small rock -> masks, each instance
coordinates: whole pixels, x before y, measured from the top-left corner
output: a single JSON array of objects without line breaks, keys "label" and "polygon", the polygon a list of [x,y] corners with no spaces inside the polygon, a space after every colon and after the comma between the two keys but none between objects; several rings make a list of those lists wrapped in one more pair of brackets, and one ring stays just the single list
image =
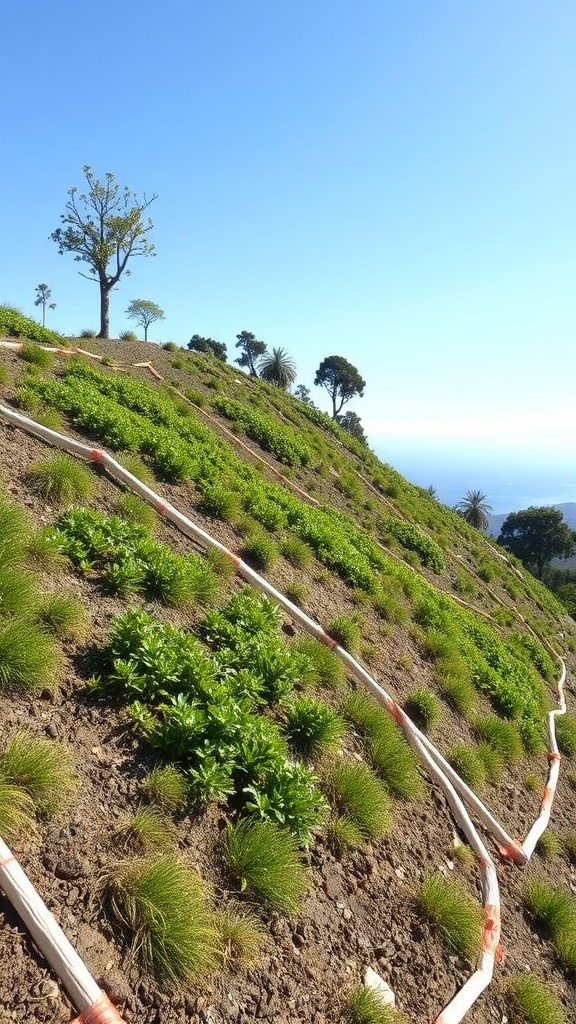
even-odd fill
[{"label": "small rock", "polygon": [[58,731],[54,723],[50,722],[46,727],[45,731],[48,736],[55,739],[58,738]]},{"label": "small rock", "polygon": [[387,983],[379,974],[369,967],[365,972],[364,981],[365,985],[373,990],[380,1000],[384,1005],[395,1006],[395,994]]}]

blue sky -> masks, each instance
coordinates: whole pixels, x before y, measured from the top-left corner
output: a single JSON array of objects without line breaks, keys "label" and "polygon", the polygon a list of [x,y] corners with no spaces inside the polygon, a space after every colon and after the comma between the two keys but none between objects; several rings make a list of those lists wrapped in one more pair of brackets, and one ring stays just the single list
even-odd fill
[{"label": "blue sky", "polygon": [[[34,286],[46,281],[57,304],[47,323],[66,334],[98,325],[98,287],[81,278],[72,256],[60,256],[48,236],[58,225],[71,185],[82,185],[82,166],[89,163],[100,178],[109,170],[138,193],[158,193],[151,210],[156,258],[135,260],[112,296],[112,334],[132,326],[123,313],[133,297],[153,299],[166,311],[166,319],[151,329],[153,339],[185,344],[194,332],[225,341],[232,359],[236,334],[245,328],[272,346],[284,346],[298,363],[298,381],[309,386],[324,355],[344,354],[368,380],[365,397],[354,402],[374,448],[389,462],[402,450],[465,451],[525,451],[572,468],[576,451],[574,368],[576,237],[576,8],[572,0],[235,0],[100,0],[100,4],[4,0],[0,20],[3,45],[3,83],[0,108],[3,153],[0,174],[0,297],[34,316]],[[327,409],[325,393],[312,387],[316,401]]]}]

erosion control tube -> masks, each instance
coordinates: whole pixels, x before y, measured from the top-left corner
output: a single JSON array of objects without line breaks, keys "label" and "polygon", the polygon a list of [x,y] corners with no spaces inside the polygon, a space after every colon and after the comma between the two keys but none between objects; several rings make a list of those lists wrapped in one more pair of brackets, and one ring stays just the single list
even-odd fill
[{"label": "erosion control tube", "polygon": [[[501,854],[522,865],[530,856],[538,839],[547,826],[559,771],[559,757],[554,728],[554,717],[565,712],[564,694],[565,667],[561,658],[562,671],[558,686],[561,707],[549,715],[548,726],[550,746],[548,778],[539,816],[522,844],[510,837],[503,827],[377,681],[313,619],[300,609],[237,556],[150,488],[134,477],[106,452],[89,446],[43,426],[0,404],[0,418],[52,445],[100,466],[114,479],[138,494],[182,532],[196,541],[205,549],[212,547],[221,551],[233,564],[240,575],[261,592],[272,598],[308,632],[333,651],[345,665],[348,673],[365,687],[392,715],[433,780],[437,782],[444,793],[456,820],[477,857],[480,871],[484,920],[481,948],[475,971],[435,1020],[434,1024],[458,1024],[491,980],[500,940],[500,896],[495,866],[466,809],[467,804],[498,843]],[[60,972],[60,948],[51,931],[47,930],[36,940],[48,960],[60,975],[81,1013],[79,1020],[84,1024],[93,1023],[82,1015],[79,986]],[[0,860],[0,883],[20,914],[20,893],[13,888],[11,895],[4,886],[5,867]]]}]

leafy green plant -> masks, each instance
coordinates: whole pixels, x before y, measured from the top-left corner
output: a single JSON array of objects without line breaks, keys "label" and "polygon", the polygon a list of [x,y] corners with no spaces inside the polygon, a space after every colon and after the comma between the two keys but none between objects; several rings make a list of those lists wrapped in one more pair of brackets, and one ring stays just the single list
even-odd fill
[{"label": "leafy green plant", "polygon": [[171,812],[177,811],[185,805],[188,795],[188,785],[184,775],[173,765],[168,764],[161,766],[157,766],[147,775],[142,784],[142,788],[147,797],[166,811]]},{"label": "leafy green plant", "polygon": [[166,854],[135,859],[116,864],[109,873],[105,882],[106,901],[112,915],[127,931],[131,938],[131,953],[146,971],[152,972],[162,980],[177,984],[187,984],[216,967],[221,957],[221,944],[214,916],[209,906],[205,886],[200,877],[174,855]]},{"label": "leafy green plant", "polygon": [[386,789],[380,780],[368,766],[360,762],[352,764],[341,760],[334,765],[327,780],[327,786],[331,802],[336,806],[345,819],[349,819],[358,829],[363,839],[374,838],[386,834],[391,824],[390,802]]},{"label": "leafy green plant", "polygon": [[0,834],[5,841],[10,842],[25,834],[28,838],[36,836],[37,831],[36,824],[34,818],[34,802],[26,791],[5,779],[0,768]]},{"label": "leafy green plant", "polygon": [[359,985],[348,995],[341,1018],[344,1024],[407,1024],[407,1020],[404,1015],[390,1005],[384,1003],[375,990],[367,986]]},{"label": "leafy green plant", "polygon": [[177,834],[176,829],[172,821],[164,815],[158,807],[151,805],[138,808],[134,815],[121,818],[116,825],[116,831],[121,841],[129,849],[139,849],[142,853],[159,851],[168,848],[174,844]]},{"label": "leafy green plant", "polygon": [[421,885],[416,897],[416,902],[419,909],[438,931],[444,945],[451,951],[473,961],[479,949],[483,923],[482,911],[478,903],[470,896],[465,891],[456,880],[444,878],[441,874],[432,874],[427,877]]},{"label": "leafy green plant", "polygon": [[293,913],[300,910],[308,882],[306,870],[299,854],[296,841],[290,834],[272,822],[244,818],[233,824],[228,821],[224,837],[224,855],[232,874],[239,880],[242,891],[247,891],[273,908]]},{"label": "leafy green plant", "polygon": [[559,1000],[545,983],[539,978],[532,974],[522,974],[513,978],[508,982],[507,991],[507,999],[512,1016],[510,1024],[567,1024],[565,1015]]},{"label": "leafy green plant", "polygon": [[7,782],[26,791],[39,811],[49,815],[57,813],[66,807],[74,797],[80,783],[74,769],[74,755],[68,747],[54,741],[40,739],[28,733],[20,731],[13,736],[0,759],[0,777]]},{"label": "leafy green plant", "polygon": [[46,459],[33,464],[28,468],[27,477],[32,488],[35,492],[45,499],[60,504],[69,504],[75,501],[87,500],[93,495],[95,487],[94,478],[90,470],[66,454],[56,453]]},{"label": "leafy green plant", "polygon": [[339,645],[352,654],[358,654],[361,641],[361,628],[357,618],[350,616],[341,616],[331,621],[326,631]]},{"label": "leafy green plant", "polygon": [[0,622],[0,692],[21,690],[26,691],[52,687],[59,673],[61,661],[61,655],[53,640],[42,627],[26,620],[14,619],[4,623]]},{"label": "leafy green plant", "polygon": [[48,630],[60,639],[71,638],[80,639],[85,635],[87,626],[87,614],[82,602],[72,594],[62,593],[55,593],[45,597],[38,608],[37,615],[38,620],[45,625]]},{"label": "leafy green plant", "polygon": [[403,705],[404,710],[417,726],[425,732],[430,731],[438,720],[440,713],[440,707],[437,699],[430,691],[425,688],[417,688],[409,693]]},{"label": "leafy green plant", "polygon": [[215,922],[220,936],[225,963],[245,969],[254,967],[258,962],[265,934],[258,918],[244,905],[236,901],[230,901],[216,915]]},{"label": "leafy green plant", "polygon": [[341,739],[345,728],[342,718],[323,701],[305,696],[300,696],[286,709],[284,730],[289,739],[302,753],[314,755],[324,754],[336,747]]}]

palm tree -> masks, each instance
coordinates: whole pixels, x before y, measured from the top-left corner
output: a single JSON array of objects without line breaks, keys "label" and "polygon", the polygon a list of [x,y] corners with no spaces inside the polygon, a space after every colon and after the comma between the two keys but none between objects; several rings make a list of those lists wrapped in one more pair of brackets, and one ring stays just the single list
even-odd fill
[{"label": "palm tree", "polygon": [[467,491],[465,497],[455,506],[455,510],[465,519],[467,523],[478,530],[485,531],[489,524],[489,516],[493,510],[491,506],[487,502],[487,496],[479,491]]},{"label": "palm tree", "polygon": [[289,389],[296,379],[297,373],[295,364],[284,348],[273,348],[271,353],[266,353],[263,357],[258,366],[259,376],[268,383],[273,384],[285,390]]},{"label": "palm tree", "polygon": [[35,290],[37,296],[34,305],[37,306],[42,305],[42,314],[43,318],[42,322],[42,326],[45,327],[45,318],[46,306],[52,310],[56,308],[56,303],[50,303],[51,295],[51,289],[44,283],[40,283]]}]

